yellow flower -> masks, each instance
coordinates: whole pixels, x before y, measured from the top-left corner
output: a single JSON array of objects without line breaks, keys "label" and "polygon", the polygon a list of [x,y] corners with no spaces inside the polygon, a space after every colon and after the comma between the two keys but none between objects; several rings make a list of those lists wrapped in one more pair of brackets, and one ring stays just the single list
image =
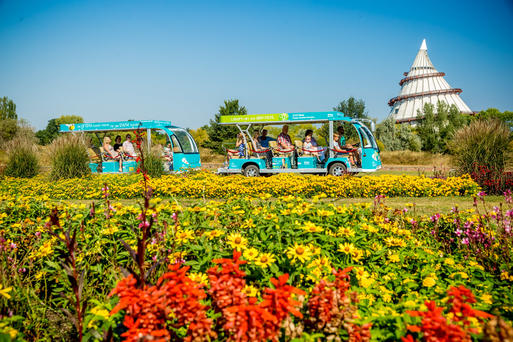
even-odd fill
[{"label": "yellow flower", "polygon": [[257,297],[259,290],[255,287],[251,285],[247,285],[243,288],[243,292],[249,297]]},{"label": "yellow flower", "polygon": [[181,244],[187,243],[188,241],[193,239],[194,235],[194,231],[187,229],[183,230],[180,230],[176,232],[175,238],[178,243]]},{"label": "yellow flower", "polygon": [[314,233],[317,232],[322,232],[323,230],[323,228],[319,226],[318,226],[313,223],[309,221],[305,223],[305,224],[301,229],[305,230],[305,231]]},{"label": "yellow flower", "polygon": [[244,258],[248,260],[248,261],[252,261],[256,259],[257,258],[259,253],[257,249],[253,248],[247,248],[243,253]]},{"label": "yellow flower", "polygon": [[445,264],[448,265],[454,265],[455,263],[453,258],[446,258],[444,261]]},{"label": "yellow flower", "polygon": [[241,226],[243,228],[252,228],[256,227],[256,226],[252,218],[248,218],[250,219],[246,219]]},{"label": "yellow flower", "polygon": [[262,267],[262,268],[266,268],[271,264],[276,261],[276,259],[274,255],[269,253],[262,253],[257,257],[255,261],[254,261],[256,265]]},{"label": "yellow flower", "polygon": [[3,286],[4,285],[0,284],[0,295],[4,296],[5,298],[9,299],[11,298],[11,294],[10,296],[9,293],[12,289],[12,287],[3,288]]},{"label": "yellow flower", "polygon": [[294,261],[298,260],[303,263],[310,259],[312,253],[308,247],[309,246],[302,245],[295,243],[294,246],[289,247],[286,252],[287,256]]},{"label": "yellow flower", "polygon": [[488,294],[484,294],[481,296],[481,300],[485,303],[491,305],[493,303],[492,296]]},{"label": "yellow flower", "polygon": [[111,316],[110,315],[109,311],[105,309],[98,306],[95,307],[90,310],[90,312],[91,314],[102,317],[103,319],[107,319]]},{"label": "yellow flower", "polygon": [[355,249],[354,245],[351,243],[344,243],[343,245],[339,245],[338,250],[338,251],[342,252],[346,254],[353,254],[353,253]]},{"label": "yellow flower", "polygon": [[397,263],[395,262],[400,262],[400,258],[399,255],[395,254],[393,254],[389,256],[389,261],[392,262]]},{"label": "yellow flower", "polygon": [[334,215],[334,212],[332,211],[320,209],[317,210],[317,215],[322,217],[326,217]]},{"label": "yellow flower", "polygon": [[247,246],[247,239],[243,237],[242,237],[240,233],[233,233],[228,236],[227,241],[228,239],[228,244],[233,248],[239,251],[243,249]]},{"label": "yellow flower", "polygon": [[195,282],[201,284],[205,284],[203,285],[208,286],[208,276],[204,273],[194,273],[192,272],[188,274],[188,278]]},{"label": "yellow flower", "polygon": [[203,234],[210,240],[213,240],[214,238],[222,236],[224,233],[223,231],[219,230],[214,230],[210,231]]},{"label": "yellow flower", "polygon": [[354,236],[355,232],[350,228],[346,227],[339,227],[338,232],[337,230],[337,235],[339,236],[343,236],[350,237]]},{"label": "yellow flower", "polygon": [[431,287],[435,285],[436,285],[436,279],[430,276],[427,276],[423,281],[423,286],[426,287]]}]

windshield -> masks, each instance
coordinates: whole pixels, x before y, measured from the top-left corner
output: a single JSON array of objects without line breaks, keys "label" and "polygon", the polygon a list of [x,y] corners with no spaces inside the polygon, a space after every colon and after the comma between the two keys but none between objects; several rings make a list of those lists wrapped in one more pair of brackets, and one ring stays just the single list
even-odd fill
[{"label": "windshield", "polygon": [[377,145],[374,139],[372,134],[369,129],[365,126],[361,126],[359,130],[361,134],[363,142],[364,147],[367,148],[372,148],[377,149]]},{"label": "windshield", "polygon": [[187,131],[186,131],[182,129],[177,129],[175,128],[170,130],[174,133],[181,146],[183,153],[198,153],[198,149],[194,140]]}]

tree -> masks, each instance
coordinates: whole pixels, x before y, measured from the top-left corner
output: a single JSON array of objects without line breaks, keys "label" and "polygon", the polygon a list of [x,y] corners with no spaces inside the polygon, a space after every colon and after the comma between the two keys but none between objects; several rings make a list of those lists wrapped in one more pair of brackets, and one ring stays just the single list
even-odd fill
[{"label": "tree", "polygon": [[420,139],[412,130],[411,126],[404,124],[396,124],[392,118],[387,118],[376,128],[376,136],[378,140],[382,142],[386,150],[391,151],[405,150],[420,151],[421,145]]},{"label": "tree", "polygon": [[83,123],[84,121],[81,116],[73,115],[63,115],[58,118],[54,118],[49,120],[47,125],[45,129],[37,132],[36,136],[39,140],[40,144],[45,145],[50,144],[53,140],[57,138],[59,131],[59,124]]},{"label": "tree", "polygon": [[0,99],[0,120],[7,120],[9,119],[13,120],[17,120],[16,106],[13,101],[7,98],[8,97],[4,97]]},{"label": "tree", "polygon": [[419,123],[417,127],[417,131],[422,143],[422,150],[437,153],[447,153],[448,149],[447,145],[456,131],[467,123],[467,117],[461,114],[455,105],[449,106],[447,103],[439,101],[436,107],[436,115],[435,112],[435,106],[430,103],[426,103],[422,111],[418,110],[418,119]]},{"label": "tree", "polygon": [[346,100],[341,101],[335,108],[334,106],[332,110],[344,113],[347,116],[354,118],[360,118],[369,119],[368,114],[365,109],[365,102],[361,99],[356,100],[355,98],[351,96]]},{"label": "tree", "polygon": [[484,120],[497,119],[503,122],[509,127],[510,131],[513,131],[513,113],[512,111],[508,111],[500,112],[498,109],[494,108],[489,108],[486,110],[484,110],[480,112],[476,115],[475,119]]},{"label": "tree", "polygon": [[8,97],[0,98],[0,143],[4,143],[11,140],[16,134],[18,126],[17,120],[16,107],[13,101],[7,98]]},{"label": "tree", "polygon": [[83,123],[84,121],[82,117],[77,115],[62,115],[57,119],[57,123],[60,125],[61,124],[66,124]]},{"label": "tree", "polygon": [[206,126],[195,129],[188,129],[188,131],[194,139],[197,145],[199,146],[203,146],[204,143],[208,140],[208,136],[207,131],[205,128]]},{"label": "tree", "polygon": [[[356,100],[355,98],[351,96],[346,100],[341,101],[336,107],[332,107],[334,111],[342,112],[346,116],[354,118],[359,118],[368,119],[368,115],[365,108],[365,102],[361,99]],[[337,120],[334,124],[334,130],[336,130],[338,126],[343,125],[347,140],[355,140],[359,141],[359,137],[358,134],[351,124],[344,122],[338,122]],[[329,127],[327,123],[324,123],[319,130],[319,135],[327,141],[328,141]]]},{"label": "tree", "polygon": [[244,107],[239,105],[239,99],[233,99],[231,100],[225,100],[223,105],[219,107],[219,111],[215,116],[214,120],[210,120],[210,125],[204,127],[208,135],[208,140],[204,142],[203,146],[211,149],[219,153],[224,153],[223,144],[224,142],[235,141],[236,136],[239,131],[236,127],[220,125],[220,117],[227,115],[247,115],[247,109]]}]

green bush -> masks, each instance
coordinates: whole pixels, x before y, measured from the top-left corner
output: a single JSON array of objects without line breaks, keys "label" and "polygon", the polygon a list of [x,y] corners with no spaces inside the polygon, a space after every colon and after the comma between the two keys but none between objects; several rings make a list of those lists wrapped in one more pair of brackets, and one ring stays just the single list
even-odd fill
[{"label": "green bush", "polygon": [[82,177],[90,174],[89,161],[85,139],[83,135],[67,134],[59,137],[52,143],[49,150],[51,163],[51,178],[55,180],[60,179],[64,179]]},{"label": "green bush", "polygon": [[6,176],[22,178],[31,178],[37,175],[39,171],[39,164],[37,156],[34,150],[31,146],[25,146],[21,145],[20,147],[14,148],[8,153],[9,157],[5,168],[4,173]]},{"label": "green bush", "polygon": [[157,154],[153,153],[148,153],[144,158],[144,168],[146,172],[149,176],[153,178],[157,178],[162,176],[164,172],[164,165],[163,161]]},{"label": "green bush", "polygon": [[509,149],[510,132],[506,124],[499,120],[495,119],[478,120],[460,129],[455,133],[454,137],[449,146],[452,154],[454,155],[454,161],[460,173],[466,173],[471,174],[475,171],[477,166],[483,166],[495,172],[501,173],[504,169]]}]

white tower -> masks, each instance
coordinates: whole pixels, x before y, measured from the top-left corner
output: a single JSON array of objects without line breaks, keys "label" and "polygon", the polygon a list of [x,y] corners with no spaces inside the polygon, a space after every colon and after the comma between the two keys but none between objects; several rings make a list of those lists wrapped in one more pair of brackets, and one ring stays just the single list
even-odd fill
[{"label": "white tower", "polygon": [[409,72],[404,74],[405,77],[399,83],[401,90],[399,96],[390,99],[388,103],[392,108],[390,114],[398,123],[407,122],[414,122],[417,118],[417,110],[422,110],[425,103],[431,103],[436,106],[439,100],[445,102],[449,105],[456,105],[460,112],[470,114],[472,112],[459,96],[462,90],[458,88],[451,88],[444,78],[445,74],[436,70],[428,56],[427,49],[426,40],[424,39]]}]

